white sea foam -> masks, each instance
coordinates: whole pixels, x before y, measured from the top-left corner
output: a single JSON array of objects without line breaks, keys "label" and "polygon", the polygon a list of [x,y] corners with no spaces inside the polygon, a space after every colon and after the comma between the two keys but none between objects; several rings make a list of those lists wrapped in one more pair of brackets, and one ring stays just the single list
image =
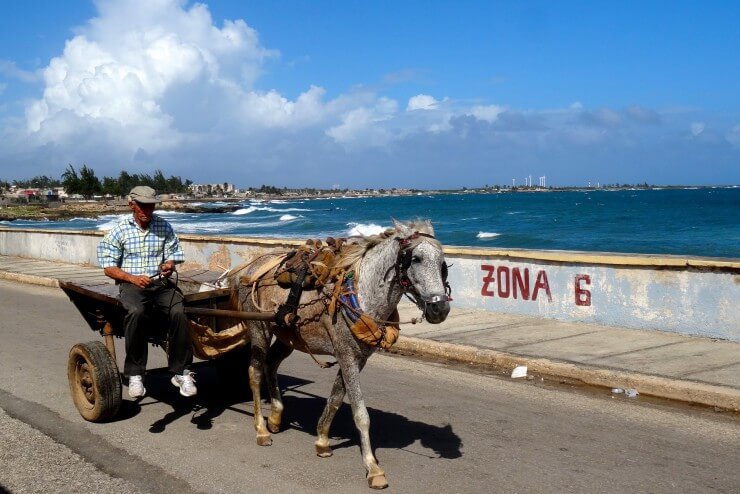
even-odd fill
[{"label": "white sea foam", "polygon": [[482,231],[477,234],[477,238],[484,239],[492,238],[500,236],[500,233],[490,232],[482,232]]},{"label": "white sea foam", "polygon": [[167,210],[157,210],[156,214],[163,217],[169,217],[185,215],[191,215],[194,213],[181,211]]},{"label": "white sea foam", "polygon": [[255,206],[250,206],[250,207],[242,209],[235,210],[232,214],[235,215],[245,215],[250,213],[258,209],[259,208],[253,207]]},{"label": "white sea foam", "polygon": [[130,216],[130,214],[122,214],[118,215],[105,215],[98,218],[98,221],[104,221],[95,227],[99,230],[109,230],[118,223],[124,218]]},{"label": "white sea foam", "polygon": [[347,234],[349,236],[367,236],[379,234],[386,230],[386,227],[372,223],[371,224],[353,223],[348,223],[347,226],[350,227]]},{"label": "white sea foam", "polygon": [[285,200],[273,199],[275,200],[270,200],[269,203],[274,204],[301,204],[305,202],[304,200]]},{"label": "white sea foam", "polygon": [[179,233],[219,233],[232,231],[242,226],[239,222],[223,222],[216,221],[212,222],[193,223],[191,222],[183,223],[173,223],[174,230]]},{"label": "white sea foam", "polygon": [[280,221],[291,221],[297,219],[298,217],[293,215],[287,214],[280,216]]},{"label": "white sea foam", "polygon": [[241,215],[248,214],[255,211],[262,211],[279,213],[296,212],[303,212],[312,211],[311,209],[299,208],[281,208],[263,207],[251,206],[244,209],[240,209],[231,213],[237,215]]}]

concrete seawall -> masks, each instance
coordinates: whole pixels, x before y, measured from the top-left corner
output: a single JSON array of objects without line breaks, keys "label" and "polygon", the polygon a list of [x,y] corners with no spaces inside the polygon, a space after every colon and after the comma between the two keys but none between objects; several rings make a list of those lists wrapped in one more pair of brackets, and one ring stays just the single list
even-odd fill
[{"label": "concrete seawall", "polygon": [[[740,259],[720,259],[673,256],[638,255],[513,249],[489,249],[445,247],[455,306],[568,321],[593,323],[630,328],[667,331],[676,333],[740,341]],[[0,255],[15,256],[97,266],[96,247],[103,233],[86,231],[32,230],[0,228]],[[189,268],[205,268],[216,271],[223,271],[266,252],[286,249],[304,242],[300,240],[180,235]]]}]

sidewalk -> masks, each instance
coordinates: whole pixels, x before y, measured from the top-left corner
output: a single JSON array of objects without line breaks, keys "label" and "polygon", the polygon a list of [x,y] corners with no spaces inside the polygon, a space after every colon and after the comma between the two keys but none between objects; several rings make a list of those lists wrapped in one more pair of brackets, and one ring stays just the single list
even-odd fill
[{"label": "sidewalk", "polygon": [[[635,388],[641,394],[738,411],[740,407],[740,343],[697,337],[689,337],[666,332],[638,330],[484,311],[455,308],[454,304],[448,319],[440,325],[422,324],[401,326],[401,337],[393,348],[396,353],[412,353],[439,359],[486,366],[508,374],[517,365],[527,365],[529,375],[572,380],[607,388]],[[110,283],[100,268],[5,256],[0,256],[0,279],[56,287],[59,279],[89,283]],[[401,322],[419,316],[419,310],[407,303],[400,306]]]}]

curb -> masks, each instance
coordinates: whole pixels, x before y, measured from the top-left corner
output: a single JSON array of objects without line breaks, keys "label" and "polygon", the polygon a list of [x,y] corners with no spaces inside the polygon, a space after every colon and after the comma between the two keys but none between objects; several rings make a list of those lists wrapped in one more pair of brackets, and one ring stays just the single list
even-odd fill
[{"label": "curb", "polygon": [[423,356],[469,364],[481,365],[494,369],[509,371],[520,365],[526,365],[529,373],[556,378],[565,378],[578,381],[588,385],[609,388],[636,388],[640,394],[687,403],[719,408],[736,412],[740,409],[740,391],[732,388],[698,382],[618,370],[594,367],[581,364],[518,355],[466,345],[455,344],[405,336],[400,336],[391,351],[395,353],[406,352]]},{"label": "curb", "polygon": [[0,271],[0,279],[5,280],[18,282],[22,283],[38,285],[55,288],[59,288],[59,282],[57,279],[32,275],[4,271]]}]

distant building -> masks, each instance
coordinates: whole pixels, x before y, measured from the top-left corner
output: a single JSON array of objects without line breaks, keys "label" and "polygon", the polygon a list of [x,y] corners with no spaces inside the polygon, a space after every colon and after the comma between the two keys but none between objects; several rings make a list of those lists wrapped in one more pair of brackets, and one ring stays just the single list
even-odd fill
[{"label": "distant building", "polygon": [[218,196],[223,195],[234,195],[237,191],[236,187],[230,183],[217,183],[215,184],[191,184],[189,187],[190,192],[194,195],[199,196],[210,196],[214,195]]}]

